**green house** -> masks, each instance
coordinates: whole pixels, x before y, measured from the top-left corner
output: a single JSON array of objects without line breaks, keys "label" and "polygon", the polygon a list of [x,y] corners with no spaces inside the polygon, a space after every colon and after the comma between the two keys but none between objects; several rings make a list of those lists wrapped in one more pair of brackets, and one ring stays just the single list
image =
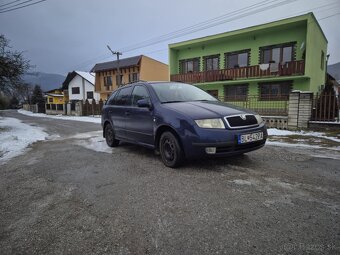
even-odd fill
[{"label": "green house", "polygon": [[290,91],[295,90],[319,92],[325,83],[327,40],[313,13],[303,15],[273,22],[224,33],[191,40],[172,44],[169,45],[170,80],[189,83],[199,87],[222,100],[259,111],[263,114],[287,114],[287,103]]}]

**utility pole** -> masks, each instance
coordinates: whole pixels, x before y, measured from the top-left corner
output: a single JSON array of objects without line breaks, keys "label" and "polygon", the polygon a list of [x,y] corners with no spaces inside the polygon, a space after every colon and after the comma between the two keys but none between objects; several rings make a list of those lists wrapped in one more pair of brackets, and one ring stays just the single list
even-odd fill
[{"label": "utility pole", "polygon": [[113,51],[108,44],[107,47],[113,55],[116,55],[117,59],[117,71],[118,79],[116,79],[117,82],[117,86],[120,87],[121,79],[120,69],[119,62],[119,56],[123,54],[122,53],[117,51]]}]

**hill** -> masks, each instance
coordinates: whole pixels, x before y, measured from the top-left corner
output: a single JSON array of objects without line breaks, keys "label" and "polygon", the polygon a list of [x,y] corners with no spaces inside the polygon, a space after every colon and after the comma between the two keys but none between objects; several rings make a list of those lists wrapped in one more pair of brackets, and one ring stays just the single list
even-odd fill
[{"label": "hill", "polygon": [[43,91],[47,91],[52,89],[59,88],[63,85],[62,84],[66,77],[62,75],[56,74],[47,73],[39,72],[30,72],[32,73],[27,73],[22,77],[25,82],[34,85],[40,85]]},{"label": "hill", "polygon": [[338,82],[340,79],[340,62],[333,64],[328,66],[328,70],[327,70],[329,74],[331,74]]}]

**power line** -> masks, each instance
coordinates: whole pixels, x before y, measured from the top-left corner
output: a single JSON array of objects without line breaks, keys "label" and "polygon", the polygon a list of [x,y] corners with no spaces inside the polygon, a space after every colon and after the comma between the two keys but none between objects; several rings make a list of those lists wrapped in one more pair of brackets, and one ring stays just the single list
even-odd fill
[{"label": "power line", "polygon": [[14,3],[21,1],[22,0],[17,0],[4,4],[0,5],[0,7],[1,7],[13,4]]},{"label": "power line", "polygon": [[274,3],[278,1],[276,0],[271,1],[264,1],[271,4],[261,8],[256,8],[263,5],[261,1],[258,6],[253,7],[249,8],[243,8],[239,10],[223,15],[224,20],[218,20],[219,18],[215,18],[211,21],[207,21],[197,24],[199,26],[183,32],[177,33],[176,31],[174,35],[163,37],[159,39],[155,38],[152,42],[153,39],[142,42],[138,45],[133,45],[120,50],[126,52],[133,50],[144,47],[149,46],[154,44],[172,39],[189,34],[203,30],[215,26],[228,22],[241,18],[249,16],[256,13],[265,11],[274,8],[278,6],[287,4],[299,0],[286,0],[282,2]]},{"label": "power line", "polygon": [[[120,50],[121,51],[127,52],[141,48],[142,48],[165,41],[191,33],[196,32],[200,30],[206,29],[212,26],[216,26],[214,22],[212,25],[209,23],[218,21],[225,17],[234,16],[237,14],[242,17],[237,16],[231,19],[229,18],[226,22],[224,19],[223,23],[243,17],[248,16],[252,14],[273,8],[277,7],[279,5],[286,4],[297,1],[299,0],[273,0],[269,1],[265,0],[267,1],[262,1],[258,3],[236,10],[215,18],[187,27],[158,37],[151,39],[145,41],[125,48]],[[209,27],[205,27],[202,29],[198,26],[207,25],[209,24]],[[256,9],[249,13],[245,13],[245,12],[256,8]],[[269,5],[268,4],[277,2],[280,1],[280,2],[275,4]],[[262,6],[264,5],[268,5],[262,8],[258,8]]]},{"label": "power line", "polygon": [[[48,0],[41,0],[39,1],[25,5],[18,7],[7,10],[1,11],[0,9],[0,13],[4,13],[12,11],[23,8],[33,5],[43,2],[47,1]],[[32,1],[34,0],[30,0],[28,1]]]},{"label": "power line", "polygon": [[9,7],[1,8],[0,11],[2,11],[13,8],[14,7],[22,5],[26,3],[28,3],[33,1],[35,0],[27,0],[22,2],[21,2],[17,4],[13,5]]},{"label": "power line", "polygon": [[[263,5],[264,2],[270,3],[274,3],[279,0],[275,0],[270,2],[264,1],[260,2],[256,4],[229,13],[203,22],[198,23],[198,24],[169,33],[159,37],[147,40],[138,44],[133,45],[128,48],[127,46],[126,49],[121,51],[127,52],[135,50],[142,48],[165,41],[191,33],[206,29],[211,27],[237,19],[247,16],[251,15],[255,12],[261,12],[270,9],[274,8],[278,5],[284,4],[288,4],[297,0],[284,1],[282,2],[263,7],[247,13],[243,13],[247,8],[249,9],[257,7]],[[242,12],[238,16],[224,20],[218,22],[218,24],[214,23],[209,25],[209,22],[214,21],[218,21],[222,17],[226,17],[227,15],[234,14],[230,16],[234,16],[238,12]],[[304,13],[314,10],[316,10],[336,4],[340,3],[334,2],[319,6],[303,12]],[[328,17],[325,17],[318,20],[321,20],[337,15],[337,13]],[[205,26],[199,28],[200,23]],[[106,55],[104,55],[105,59],[109,57]],[[160,38],[162,40],[154,40]],[[101,57],[97,57],[94,59],[98,59]],[[182,31],[184,33],[178,33]],[[171,38],[168,38],[170,34]],[[194,29],[189,29],[190,28],[196,28]],[[87,60],[84,64],[88,62]],[[146,44],[145,42],[149,42]],[[100,59],[103,60],[103,58]]]}]

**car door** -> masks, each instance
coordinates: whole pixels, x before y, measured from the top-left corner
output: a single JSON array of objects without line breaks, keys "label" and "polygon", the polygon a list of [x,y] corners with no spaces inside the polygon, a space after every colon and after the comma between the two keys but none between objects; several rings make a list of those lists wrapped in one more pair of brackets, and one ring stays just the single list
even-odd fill
[{"label": "car door", "polygon": [[131,96],[132,88],[130,85],[129,87],[123,88],[118,91],[117,94],[114,99],[112,108],[111,109],[111,121],[113,125],[116,137],[119,138],[126,139],[127,137],[125,130],[126,126],[126,120],[128,115],[127,111],[127,107],[131,107]]},{"label": "car door", "polygon": [[136,85],[133,90],[131,97],[132,101],[132,105],[129,109],[129,114],[126,121],[126,128],[127,136],[133,140],[140,143],[153,145],[154,141],[153,132],[154,127],[153,116],[153,110],[147,107],[137,107],[137,101],[142,99],[146,99],[150,100],[150,97],[146,87],[142,85]]}]

